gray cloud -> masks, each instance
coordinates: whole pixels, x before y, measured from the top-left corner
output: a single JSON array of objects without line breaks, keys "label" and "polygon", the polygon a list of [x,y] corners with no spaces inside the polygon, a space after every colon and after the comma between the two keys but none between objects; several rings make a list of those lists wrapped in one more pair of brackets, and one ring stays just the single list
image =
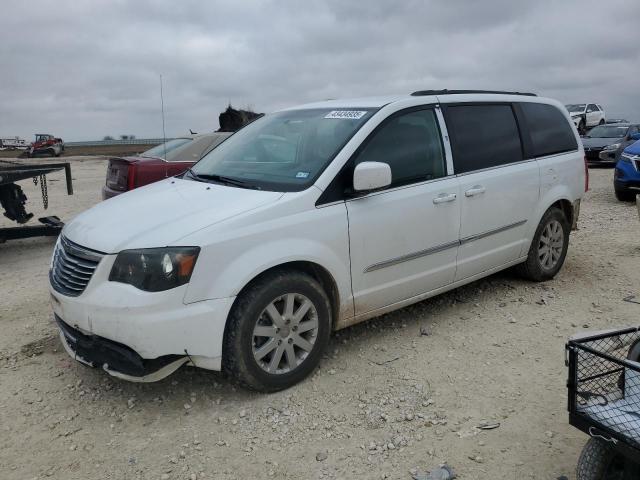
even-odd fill
[{"label": "gray cloud", "polygon": [[422,0],[354,2],[336,0],[296,1],[259,0],[242,2],[150,1],[60,1],[13,2],[3,5],[3,17],[18,20],[3,23],[0,33],[0,136],[15,134],[30,138],[37,131],[47,131],[73,140],[132,133],[140,137],[161,135],[158,74],[163,73],[168,136],[184,133],[189,127],[201,132],[217,128],[217,115],[228,103],[265,112],[295,104],[319,99],[407,92],[427,88],[478,88],[532,91],[566,102],[593,101],[603,104],[609,114],[640,121],[640,90],[638,86],[640,51],[640,3],[633,0],[586,1],[582,0],[517,2],[511,0],[463,1]]}]

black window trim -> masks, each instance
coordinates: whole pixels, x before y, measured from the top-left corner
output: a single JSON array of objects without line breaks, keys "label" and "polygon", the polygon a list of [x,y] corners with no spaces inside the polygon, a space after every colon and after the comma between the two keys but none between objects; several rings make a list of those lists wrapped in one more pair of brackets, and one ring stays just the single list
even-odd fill
[{"label": "black window trim", "polygon": [[[454,177],[456,174],[449,174],[447,163],[447,151],[439,118],[436,112],[437,109],[441,108],[441,104],[436,102],[431,103],[411,106],[392,113],[385,118],[372,130],[348,159],[317,200],[315,206],[319,207],[335,203],[344,202],[352,199],[359,198],[372,194],[386,193],[395,190],[438,181],[445,179]],[[388,122],[397,117],[405,114],[424,110],[432,110],[435,117],[441,144],[443,156],[445,175],[434,179],[420,178],[414,179],[406,183],[393,184],[375,191],[358,193],[360,192],[340,191],[339,183],[343,180],[343,176],[348,174],[348,170],[352,170],[354,161],[371,140]]]},{"label": "black window trim", "polygon": [[[453,162],[454,175],[459,176],[469,175],[473,173],[486,171],[518,164],[528,162],[535,159],[535,157],[531,157],[532,149],[531,141],[524,117],[518,117],[517,104],[525,102],[501,101],[468,101],[466,102],[453,102],[440,105],[448,132]],[[523,159],[511,163],[482,168],[460,173],[456,171],[454,147],[455,143],[455,133],[450,126],[448,108],[458,106],[494,106],[499,105],[506,106],[510,106],[515,121],[519,136]]]}]

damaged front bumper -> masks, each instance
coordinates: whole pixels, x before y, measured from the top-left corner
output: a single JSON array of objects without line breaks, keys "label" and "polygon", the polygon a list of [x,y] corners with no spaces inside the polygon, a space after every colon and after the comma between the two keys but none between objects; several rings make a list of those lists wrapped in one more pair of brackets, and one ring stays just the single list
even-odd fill
[{"label": "damaged front bumper", "polygon": [[171,374],[183,365],[189,362],[189,357],[178,355],[167,355],[152,359],[144,359],[132,349],[122,344],[94,335],[88,335],[67,324],[55,314],[55,319],[60,331],[61,342],[69,355],[79,362],[91,367],[101,367],[108,373],[116,377],[135,382],[152,382],[160,380]]}]

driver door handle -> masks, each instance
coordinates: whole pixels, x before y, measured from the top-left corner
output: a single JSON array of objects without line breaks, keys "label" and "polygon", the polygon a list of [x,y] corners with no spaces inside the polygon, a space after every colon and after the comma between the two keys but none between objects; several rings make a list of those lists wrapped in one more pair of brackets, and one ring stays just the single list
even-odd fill
[{"label": "driver door handle", "polygon": [[443,193],[433,198],[433,203],[435,204],[439,204],[453,201],[456,199],[457,195],[454,193],[446,194],[448,193]]},{"label": "driver door handle", "polygon": [[484,187],[480,185],[475,185],[470,189],[464,192],[466,197],[471,197],[477,195],[479,195],[485,193],[485,187]]}]

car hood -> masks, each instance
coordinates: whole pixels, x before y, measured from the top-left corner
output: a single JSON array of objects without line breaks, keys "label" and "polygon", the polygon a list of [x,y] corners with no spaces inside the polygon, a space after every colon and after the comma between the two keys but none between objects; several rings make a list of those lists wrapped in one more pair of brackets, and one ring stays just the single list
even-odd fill
[{"label": "car hood", "polygon": [[82,246],[106,253],[116,253],[125,249],[159,247],[173,244],[181,238],[196,231],[275,201],[282,197],[283,193],[252,190],[201,182],[170,178],[120,195],[100,203],[79,215],[64,227],[63,233],[66,238]]},{"label": "car hood", "polygon": [[585,112],[576,111],[572,111],[574,112],[569,112],[570,116],[578,116],[583,114]]},{"label": "car hood", "polygon": [[581,138],[584,148],[601,148],[605,147],[614,143],[620,143],[623,139],[618,137],[604,138],[593,138],[583,137]]},{"label": "car hood", "polygon": [[640,141],[636,141],[636,142],[630,145],[624,149],[624,153],[626,153],[632,155],[640,155]]}]

